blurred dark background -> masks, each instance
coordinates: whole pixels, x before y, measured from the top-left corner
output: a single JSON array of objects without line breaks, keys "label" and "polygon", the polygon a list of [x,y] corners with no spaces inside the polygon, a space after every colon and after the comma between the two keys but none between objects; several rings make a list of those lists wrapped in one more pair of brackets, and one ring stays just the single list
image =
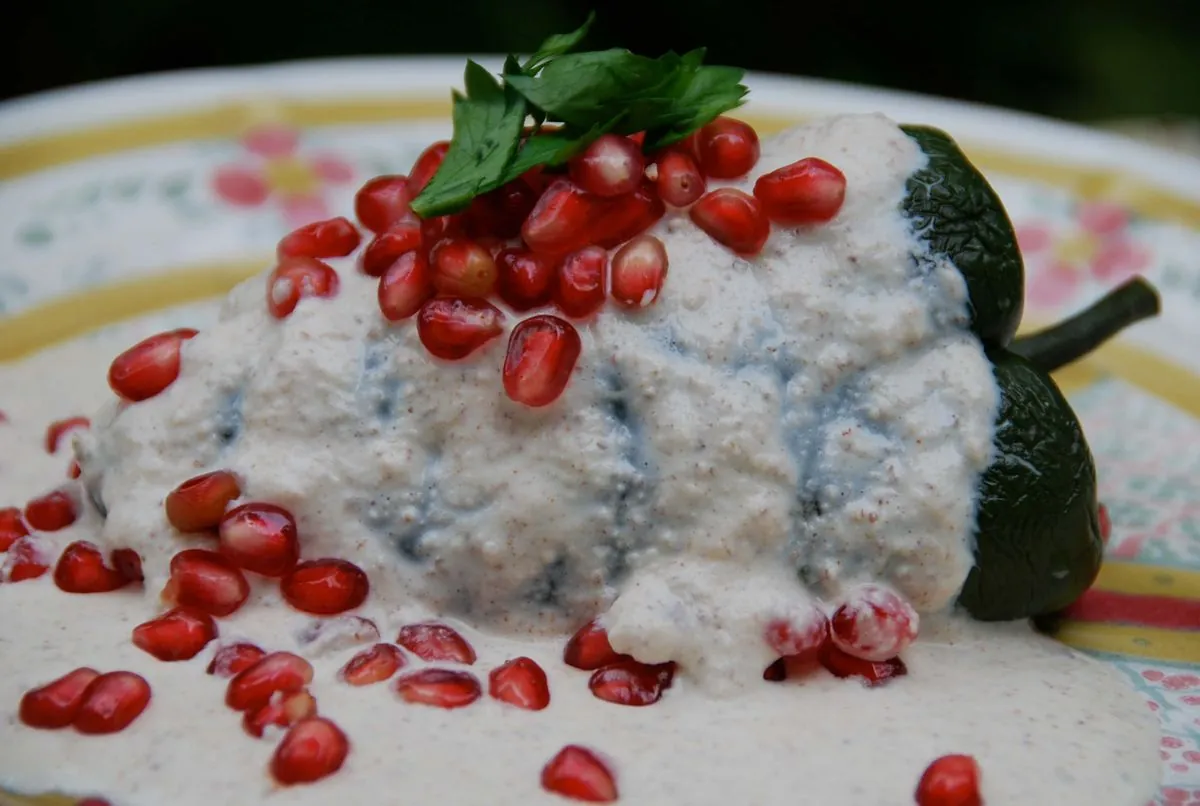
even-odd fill
[{"label": "blurred dark background", "polygon": [[1014,0],[1010,2],[842,0],[822,2],[765,2],[761,0],[614,0],[462,0],[421,2],[354,0],[118,0],[91,4],[78,0],[19,0],[4,13],[5,44],[0,55],[0,96],[7,97],[80,82],[145,72],[341,55],[491,52],[529,49],[548,33],[573,29],[593,6],[600,14],[587,45],[595,48],[619,45],[650,54],[707,45],[710,62],[893,87],[1023,109],[1069,119],[1094,120],[1146,115],[1200,117],[1200,0]]}]

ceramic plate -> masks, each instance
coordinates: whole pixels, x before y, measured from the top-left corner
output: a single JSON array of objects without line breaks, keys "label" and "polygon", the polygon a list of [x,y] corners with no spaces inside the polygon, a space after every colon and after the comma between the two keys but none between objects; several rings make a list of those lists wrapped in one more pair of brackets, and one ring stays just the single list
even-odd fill
[{"label": "ceramic plate", "polygon": [[[102,329],[128,331],[128,341],[202,317],[204,309],[178,307],[216,296],[266,264],[279,237],[297,225],[351,210],[355,188],[377,173],[405,172],[426,143],[449,132],[449,86],[459,83],[462,59],[314,61],[263,68],[178,73],[75,88],[0,105],[0,362],[11,361],[63,340],[89,337]],[[1115,529],[1102,575],[1059,633],[1061,640],[1114,664],[1162,719],[1163,786],[1157,804],[1200,806],[1200,503],[1195,480],[1200,478],[1200,329],[1200,162],[1113,136],[1016,113],[829,83],[753,74],[751,103],[742,113],[764,132],[824,113],[880,110],[899,120],[939,125],[952,133],[996,185],[1016,225],[1027,263],[1027,323],[1047,322],[1075,310],[1135,273],[1146,274],[1164,293],[1164,314],[1057,376],[1087,429]],[[21,390],[0,387],[0,410],[12,407]]]}]

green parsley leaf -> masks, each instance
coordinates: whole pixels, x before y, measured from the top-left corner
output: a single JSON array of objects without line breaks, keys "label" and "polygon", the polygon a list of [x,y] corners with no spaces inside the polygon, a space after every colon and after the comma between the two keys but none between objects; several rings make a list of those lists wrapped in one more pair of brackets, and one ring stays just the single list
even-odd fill
[{"label": "green parsley leaf", "polygon": [[[574,31],[566,34],[552,35],[546,39],[538,49],[526,62],[521,70],[528,75],[534,75],[551,59],[573,50],[582,40],[588,32],[595,19],[595,12],[591,11],[582,25]],[[505,73],[511,72],[506,68]]]}]

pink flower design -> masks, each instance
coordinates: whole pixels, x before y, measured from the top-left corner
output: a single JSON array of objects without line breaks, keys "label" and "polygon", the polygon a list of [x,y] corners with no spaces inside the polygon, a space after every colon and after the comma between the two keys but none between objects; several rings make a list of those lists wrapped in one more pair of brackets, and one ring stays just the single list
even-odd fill
[{"label": "pink flower design", "polygon": [[1091,280],[1107,285],[1115,285],[1135,275],[1149,264],[1150,252],[1131,237],[1128,212],[1121,206],[1106,202],[1089,202],[1081,205],[1076,212],[1074,228],[1057,232],[1045,222],[1026,222],[1016,228],[1018,242],[1027,263],[1028,273],[1027,299],[1032,308],[1056,308],[1068,302],[1083,284]]},{"label": "pink flower design", "polygon": [[329,211],[323,193],[326,187],[346,183],[353,178],[354,172],[350,165],[338,156],[327,153],[304,154],[300,146],[300,133],[294,129],[280,125],[263,125],[250,129],[242,138],[242,145],[248,153],[247,159],[218,167],[212,179],[213,190],[224,202],[241,207],[258,207],[272,200],[277,203],[288,225],[293,228],[329,217]]},{"label": "pink flower design", "polygon": [[1164,688],[1174,691],[1178,691],[1188,689],[1200,687],[1200,676],[1193,674],[1179,674],[1165,677],[1162,681]]}]

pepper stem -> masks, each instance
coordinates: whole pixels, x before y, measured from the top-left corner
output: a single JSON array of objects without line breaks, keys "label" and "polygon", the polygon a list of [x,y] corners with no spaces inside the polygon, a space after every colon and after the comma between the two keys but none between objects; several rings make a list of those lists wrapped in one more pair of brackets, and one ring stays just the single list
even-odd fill
[{"label": "pepper stem", "polygon": [[1113,290],[1084,310],[1053,326],[1033,334],[1015,339],[1009,349],[1025,358],[1044,372],[1052,372],[1083,357],[1128,326],[1157,315],[1160,311],[1160,297],[1153,285],[1140,277],[1135,277]]}]

